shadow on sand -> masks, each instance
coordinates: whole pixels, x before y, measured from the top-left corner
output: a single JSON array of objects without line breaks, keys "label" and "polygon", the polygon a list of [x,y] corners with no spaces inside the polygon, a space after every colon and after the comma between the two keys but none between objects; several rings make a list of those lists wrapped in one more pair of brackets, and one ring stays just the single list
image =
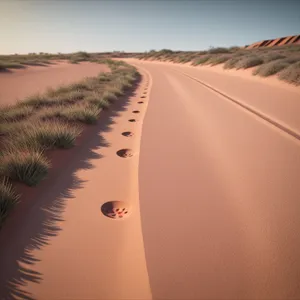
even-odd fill
[{"label": "shadow on sand", "polygon": [[39,261],[33,254],[33,250],[42,248],[48,244],[50,237],[57,236],[61,230],[60,224],[64,222],[63,215],[67,202],[74,198],[73,191],[83,187],[84,182],[76,177],[76,171],[83,169],[89,169],[93,168],[92,160],[99,159],[102,157],[94,151],[100,148],[109,146],[108,142],[101,137],[101,133],[111,131],[115,122],[114,119],[120,115],[122,111],[126,111],[129,104],[129,97],[135,96],[135,91],[142,78],[139,78],[132,89],[124,96],[112,105],[109,110],[103,111],[97,125],[92,126],[88,126],[78,140],[78,146],[68,150],[58,150],[50,153],[50,157],[52,161],[52,167],[47,179],[41,183],[38,187],[34,188],[19,186],[18,187],[22,195],[21,201],[5,223],[0,233],[0,299],[19,299],[34,300],[34,296],[25,291],[23,287],[30,282],[40,283],[43,279],[43,274],[32,270],[27,267]]}]

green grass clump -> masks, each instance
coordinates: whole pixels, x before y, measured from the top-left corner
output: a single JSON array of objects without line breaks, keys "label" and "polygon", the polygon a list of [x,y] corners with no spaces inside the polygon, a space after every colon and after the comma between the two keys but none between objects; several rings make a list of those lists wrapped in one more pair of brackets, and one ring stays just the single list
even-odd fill
[{"label": "green grass clump", "polygon": [[124,95],[124,94],[121,83],[119,82],[115,83],[114,84],[114,85],[110,87],[109,86],[108,92],[109,92],[115,95],[115,96],[119,96]]},{"label": "green grass clump", "polygon": [[264,63],[263,59],[257,56],[249,56],[241,59],[237,62],[236,67],[238,69],[245,69],[259,65]]},{"label": "green grass clump", "polygon": [[126,77],[123,77],[116,79],[113,86],[118,89],[121,91],[114,94],[118,95],[121,95],[132,86],[132,84]]},{"label": "green grass clump", "polygon": [[45,107],[50,107],[62,105],[66,105],[73,104],[79,101],[83,100],[87,93],[83,90],[72,90],[69,85],[65,87],[61,87],[56,90],[50,89],[48,89],[47,93],[44,95],[37,94],[26,98],[23,102],[19,103],[19,106],[27,106],[32,107],[37,109]]},{"label": "green grass clump", "polygon": [[68,93],[71,89],[72,90],[71,86],[67,85],[61,85],[55,88],[51,88],[51,87],[47,89],[45,96],[50,97],[50,98],[58,96],[62,94]]},{"label": "green grass clump", "polygon": [[47,97],[43,95],[39,94],[36,94],[28,97],[23,101],[18,104],[20,106],[29,106],[37,109],[38,108],[47,106],[51,106],[56,105],[55,101],[52,100],[51,97]]},{"label": "green grass clump", "polygon": [[0,158],[0,169],[1,175],[11,179],[11,180],[18,181],[24,183],[29,186],[33,186],[37,184],[46,177],[50,164],[48,160],[45,157],[42,152],[36,151],[32,151],[24,149],[11,149],[4,152]]},{"label": "green grass clump", "polygon": [[102,98],[102,96],[97,93],[91,93],[90,95],[85,98],[85,101],[91,105],[95,105],[100,109],[107,109],[109,107],[110,103],[109,101]]},{"label": "green grass clump", "polygon": [[59,102],[61,104],[68,103],[73,103],[77,102],[81,100],[86,96],[86,92],[81,90],[70,90],[69,92],[63,93],[53,98],[52,100]]},{"label": "green grass clump", "polygon": [[24,121],[15,121],[11,122],[6,122],[0,123],[0,136],[2,135],[6,136],[11,134],[12,135],[16,133],[21,132],[24,127]]},{"label": "green grass clump", "polygon": [[253,71],[253,75],[258,75],[264,77],[270,76],[275,74],[287,67],[289,66],[289,64],[285,62],[279,61],[272,61],[268,63],[260,65],[260,66]]},{"label": "green grass clump", "polygon": [[95,105],[91,105],[87,107],[73,107],[64,109],[60,114],[64,118],[69,121],[76,121],[81,122],[87,124],[95,124],[97,121],[101,110]]},{"label": "green grass clump", "polygon": [[117,100],[118,99],[116,93],[113,91],[115,91],[113,87],[112,90],[105,91],[102,96],[102,100],[105,102],[113,102]]},{"label": "green grass clump", "polygon": [[49,149],[58,148],[65,149],[73,147],[75,143],[76,138],[80,135],[81,131],[79,127],[70,125],[60,122],[40,122],[36,121],[36,122],[29,123],[24,126],[19,134],[16,132],[13,143],[17,148],[40,149]]},{"label": "green grass clump", "polygon": [[101,82],[110,82],[111,80],[111,75],[109,74],[102,73],[98,76],[98,80]]},{"label": "green grass clump", "polygon": [[75,58],[71,58],[70,60],[69,58],[69,63],[74,64],[78,64],[82,61],[80,60]]},{"label": "green grass clump", "polygon": [[33,113],[33,108],[29,106],[20,106],[22,107],[16,106],[12,106],[10,107],[0,108],[0,122],[7,122],[18,121],[25,118],[29,116]]},{"label": "green grass clump", "polygon": [[300,62],[297,62],[282,70],[279,74],[279,79],[283,80],[287,82],[298,86],[299,84],[300,86]]},{"label": "green grass clump", "polygon": [[25,66],[17,62],[1,62],[0,60],[0,71],[6,71],[8,69],[18,69],[25,68]]},{"label": "green grass clump", "polygon": [[3,223],[7,217],[9,213],[18,202],[19,196],[16,192],[11,184],[6,179],[2,179],[0,182],[0,227],[1,229]]}]

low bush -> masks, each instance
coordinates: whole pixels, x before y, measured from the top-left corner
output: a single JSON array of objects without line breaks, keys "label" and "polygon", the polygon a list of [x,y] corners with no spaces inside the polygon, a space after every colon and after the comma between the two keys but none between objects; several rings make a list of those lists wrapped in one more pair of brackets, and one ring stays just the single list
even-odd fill
[{"label": "low bush", "polygon": [[298,86],[299,84],[300,86],[300,62],[296,62],[298,63],[295,63],[282,70],[279,74],[279,79],[283,80],[287,82]]},{"label": "low bush", "polygon": [[264,63],[263,59],[257,56],[249,56],[241,59],[236,63],[236,68],[239,69],[245,69],[253,67]]},{"label": "low bush", "polygon": [[253,71],[253,75],[258,75],[264,77],[270,76],[275,74],[287,67],[289,66],[289,64],[285,62],[279,61],[272,61],[268,63],[260,65],[260,66]]},{"label": "low bush", "polygon": [[230,59],[230,56],[222,55],[220,56],[216,56],[209,59],[208,64],[210,64],[214,66],[215,65],[221,64],[226,62],[226,61]]},{"label": "low bush", "polygon": [[212,56],[210,55],[203,55],[202,57],[195,59],[193,63],[192,64],[196,66],[197,65],[199,65],[207,63]]},{"label": "low bush", "polygon": [[231,58],[225,62],[224,66],[222,67],[225,69],[231,69],[235,68],[237,64],[242,58],[243,57],[233,57]]}]

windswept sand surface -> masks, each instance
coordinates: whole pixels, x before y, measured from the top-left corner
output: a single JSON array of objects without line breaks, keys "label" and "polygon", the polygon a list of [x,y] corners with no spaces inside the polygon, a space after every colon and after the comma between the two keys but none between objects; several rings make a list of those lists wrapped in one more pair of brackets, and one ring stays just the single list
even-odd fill
[{"label": "windswept sand surface", "polygon": [[[152,63],[129,60],[141,69],[145,78],[134,95],[105,115],[100,124],[90,129],[80,141],[78,147],[57,155],[51,177],[33,192],[29,189],[25,194],[28,203],[15,210],[0,233],[0,296],[5,299],[219,299],[300,299],[300,234],[299,202],[300,142],[298,136],[299,99],[295,90],[213,72]],[[129,213],[123,218],[115,220],[105,217],[100,210],[102,203],[120,199]],[[128,158],[121,158],[116,153],[123,149],[130,149]],[[199,82],[215,87],[214,91]],[[122,136],[126,130],[134,135]],[[287,102],[293,109],[286,109]]]},{"label": "windswept sand surface", "polygon": [[[58,151],[53,154],[54,162],[50,177],[36,188],[26,188],[22,204],[12,214],[0,232],[0,299],[151,299],[151,295],[144,253],[143,241],[140,222],[138,184],[138,166],[142,123],[148,102],[148,93],[151,87],[151,78],[144,72],[144,78],[137,90],[127,99],[118,102],[107,111],[102,112],[100,122],[95,126],[90,126],[78,143],[77,147],[66,151]],[[123,201],[120,209],[128,212],[122,218],[112,219],[102,215],[101,206],[108,201]],[[129,158],[119,157],[116,152],[129,148]]]},{"label": "windswept sand surface", "polygon": [[87,62],[83,62],[79,64],[70,64],[66,62],[60,62],[47,66],[30,66],[25,69],[12,70],[9,72],[0,72],[0,105],[14,104],[18,99],[21,100],[36,93],[44,92],[49,87],[54,87],[63,84],[68,84],[82,79],[88,76],[94,76],[101,72],[109,71],[109,68],[105,65]]}]

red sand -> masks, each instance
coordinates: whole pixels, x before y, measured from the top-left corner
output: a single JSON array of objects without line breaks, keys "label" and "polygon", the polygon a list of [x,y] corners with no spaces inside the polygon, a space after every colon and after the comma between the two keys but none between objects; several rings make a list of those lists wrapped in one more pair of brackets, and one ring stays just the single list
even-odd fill
[{"label": "red sand", "polygon": [[[294,90],[258,81],[205,70],[129,60],[138,66],[145,76],[140,87],[129,103],[120,106],[117,113],[107,113],[105,121],[110,121],[110,128],[98,126],[92,128],[90,136],[82,140],[77,148],[69,150],[69,158],[49,185],[46,180],[39,188],[30,208],[22,215],[15,210],[0,233],[0,296],[7,300],[9,294],[22,299],[238,299],[300,299],[300,236],[299,200],[300,144],[299,140],[265,120],[192,79],[188,75],[205,82],[243,103],[251,106],[278,122],[284,123],[295,131],[299,130],[295,116],[299,114],[299,98]],[[125,219],[115,220],[105,217],[100,210],[103,203],[116,200],[124,202],[129,212]],[[121,149],[130,149],[133,157],[121,158],[115,154]],[[130,137],[122,136],[123,131],[131,131],[134,135]],[[134,117],[137,122],[127,122]]]},{"label": "red sand", "polygon": [[0,72],[0,105],[14,104],[18,99],[21,100],[36,93],[45,91],[49,87],[54,87],[63,84],[68,84],[88,76],[94,76],[101,72],[109,71],[109,69],[106,65],[102,65],[88,62],[83,62],[79,64],[71,64],[64,62],[59,62],[59,63],[43,67],[44,66],[30,66],[25,69],[12,70],[9,72]]}]

